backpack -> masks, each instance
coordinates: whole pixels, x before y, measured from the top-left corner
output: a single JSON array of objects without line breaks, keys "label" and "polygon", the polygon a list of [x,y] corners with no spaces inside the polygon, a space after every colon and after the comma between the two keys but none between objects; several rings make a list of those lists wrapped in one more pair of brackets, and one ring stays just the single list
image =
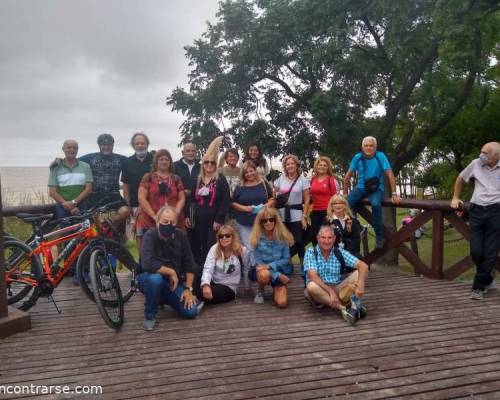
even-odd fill
[{"label": "backpack", "polygon": [[[339,262],[341,266],[340,270],[340,274],[343,280],[344,275],[348,274],[354,270],[354,269],[346,266],[345,260],[343,256],[338,247],[334,247],[333,249],[333,253]],[[313,249],[314,254],[316,261],[317,263],[318,261],[318,252],[316,246],[314,246]]]}]

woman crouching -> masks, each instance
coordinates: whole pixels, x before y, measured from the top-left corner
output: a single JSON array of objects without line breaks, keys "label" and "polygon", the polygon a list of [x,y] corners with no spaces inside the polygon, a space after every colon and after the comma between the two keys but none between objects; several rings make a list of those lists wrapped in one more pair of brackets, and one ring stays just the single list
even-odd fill
[{"label": "woman crouching", "polygon": [[294,241],[292,234],[288,231],[283,223],[277,210],[273,208],[266,207],[258,213],[250,235],[249,243],[253,251],[254,259],[256,267],[250,271],[250,279],[258,282],[259,287],[253,302],[260,304],[264,303],[264,299],[263,295],[265,286],[269,284],[273,287],[273,295],[275,303],[278,307],[283,308],[287,306],[288,300],[287,285],[290,280],[288,276],[293,272],[293,265],[289,262],[290,252],[289,248],[293,245]]},{"label": "woman crouching", "polygon": [[[242,270],[246,278],[251,262],[251,253],[247,248],[243,247],[239,238],[234,228],[228,225],[222,225],[217,232],[217,242],[209,250],[203,269],[201,281],[201,293],[199,299],[208,304],[218,304],[234,300],[240,280]],[[248,283],[244,285],[248,288]]]}]

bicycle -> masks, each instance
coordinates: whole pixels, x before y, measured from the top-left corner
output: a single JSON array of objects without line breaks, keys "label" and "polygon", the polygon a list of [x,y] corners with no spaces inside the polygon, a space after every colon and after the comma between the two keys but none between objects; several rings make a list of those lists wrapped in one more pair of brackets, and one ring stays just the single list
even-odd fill
[{"label": "bicycle", "polygon": [[[123,302],[131,297],[136,288],[135,281],[136,262],[127,250],[117,242],[102,237],[98,232],[99,226],[89,219],[106,211],[114,203],[110,203],[81,215],[68,217],[60,220],[67,223],[81,221],[75,224],[63,227],[46,234],[41,233],[41,228],[48,219],[52,218],[52,214],[38,215],[18,214],[25,222],[33,224],[34,240],[29,245],[19,240],[7,240],[4,245],[5,251],[5,276],[8,304],[20,303],[33,289],[33,292],[27,301],[22,302],[18,308],[27,310],[34,306],[40,297],[52,298],[53,291],[76,260],[78,277],[83,277],[80,283],[83,290],[89,298],[96,302],[105,322],[113,328],[118,328],[123,323]],[[124,296],[115,270],[111,262],[111,257],[118,259],[131,276],[130,285],[126,287]],[[51,251],[54,246],[61,243],[66,243],[55,261]],[[90,278],[92,289],[87,286],[87,271]],[[107,314],[114,311],[112,318]],[[59,234],[64,236],[55,239]]]}]

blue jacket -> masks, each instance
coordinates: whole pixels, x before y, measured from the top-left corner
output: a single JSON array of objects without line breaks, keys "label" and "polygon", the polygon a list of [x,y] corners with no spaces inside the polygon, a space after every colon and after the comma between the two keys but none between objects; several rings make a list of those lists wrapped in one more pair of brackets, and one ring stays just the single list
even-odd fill
[{"label": "blue jacket", "polygon": [[277,240],[269,240],[262,235],[254,251],[255,265],[264,264],[270,265],[272,280],[277,279],[280,273],[287,275],[290,275],[293,271],[293,265],[289,262],[290,252],[288,244]]}]

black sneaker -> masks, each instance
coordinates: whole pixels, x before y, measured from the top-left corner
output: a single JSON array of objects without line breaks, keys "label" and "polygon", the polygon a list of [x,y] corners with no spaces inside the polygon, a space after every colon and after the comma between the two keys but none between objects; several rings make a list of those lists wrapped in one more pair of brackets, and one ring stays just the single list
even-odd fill
[{"label": "black sneaker", "polygon": [[343,319],[347,322],[352,326],[355,325],[358,320],[357,314],[356,310],[350,307],[345,307],[341,309]]},{"label": "black sneaker", "polygon": [[352,295],[351,298],[351,306],[357,313],[358,320],[359,319],[361,319],[365,317],[367,312],[366,308],[362,302],[362,300],[356,295]]}]

